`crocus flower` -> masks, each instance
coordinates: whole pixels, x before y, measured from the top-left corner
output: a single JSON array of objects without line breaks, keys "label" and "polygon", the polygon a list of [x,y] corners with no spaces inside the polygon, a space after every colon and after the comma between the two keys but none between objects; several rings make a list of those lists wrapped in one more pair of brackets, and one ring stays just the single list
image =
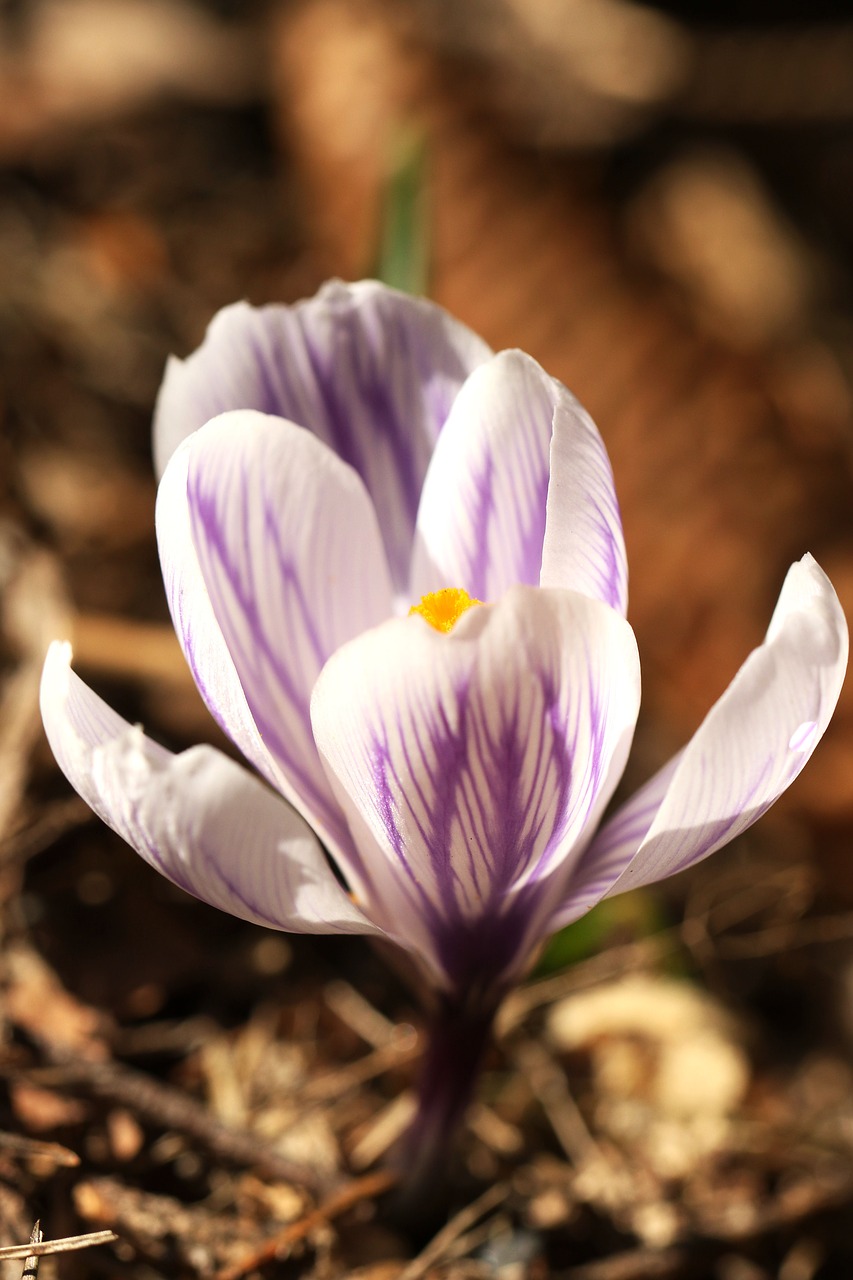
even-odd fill
[{"label": "crocus flower", "polygon": [[87,802],[154,867],[188,892],[245,920],[288,931],[358,933],[387,940],[407,952],[438,998],[413,1147],[437,1152],[464,1107],[496,1006],[529,965],[536,944],[604,898],[688,868],[749,827],[796,778],[827,726],[847,664],[847,630],[834,590],[808,554],[789,570],[767,634],[682,752],[600,825],[626,762],[640,702],[639,664],[634,634],[626,621],[626,553],[608,457],[595,425],[569,392],[521,351],[496,353],[438,308],[372,283],[332,284],[296,307],[229,307],[215,318],[199,351],[168,366],[156,411],[155,452],[162,474],[157,507],[158,546],[174,624],[201,695],[255,771],[251,773],[207,745],[172,755],[119,717],[71,671],[69,646],[54,646],[46,662],[42,698],[45,726],[60,767]]}]

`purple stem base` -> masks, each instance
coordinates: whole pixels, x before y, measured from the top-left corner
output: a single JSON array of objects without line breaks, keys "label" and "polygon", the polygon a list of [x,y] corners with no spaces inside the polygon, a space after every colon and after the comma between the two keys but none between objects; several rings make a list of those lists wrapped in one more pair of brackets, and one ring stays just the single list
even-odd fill
[{"label": "purple stem base", "polygon": [[445,996],[437,1009],[428,1031],[429,1039],[420,1074],[416,1115],[397,1152],[397,1163],[402,1175],[397,1197],[397,1209],[405,1217],[426,1217],[438,1209],[447,1186],[446,1170],[451,1145],[468,1107],[490,1040],[497,1004],[475,1010]]}]

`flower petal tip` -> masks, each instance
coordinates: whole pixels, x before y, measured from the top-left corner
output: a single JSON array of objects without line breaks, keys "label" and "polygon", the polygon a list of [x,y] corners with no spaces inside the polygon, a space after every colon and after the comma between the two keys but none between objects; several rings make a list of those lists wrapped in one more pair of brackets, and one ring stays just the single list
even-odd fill
[{"label": "flower petal tip", "polygon": [[71,641],[56,639],[51,642],[46,653],[42,673],[40,689],[42,705],[47,697],[53,699],[64,698],[67,694],[73,653]]},{"label": "flower petal tip", "polygon": [[[831,580],[811,554],[807,553],[789,567],[768,630],[766,640],[772,644],[790,624],[795,615],[802,615],[804,627],[802,644],[805,651],[828,667],[834,667],[834,675],[842,679],[846,668],[849,643],[847,622]],[[841,679],[837,679],[839,692]]]}]

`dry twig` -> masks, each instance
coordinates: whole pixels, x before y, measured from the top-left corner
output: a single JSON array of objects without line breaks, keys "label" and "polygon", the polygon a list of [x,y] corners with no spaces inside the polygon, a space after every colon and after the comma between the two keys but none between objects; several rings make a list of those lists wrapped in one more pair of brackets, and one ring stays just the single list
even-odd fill
[{"label": "dry twig", "polygon": [[454,1216],[426,1247],[405,1269],[400,1276],[400,1280],[420,1280],[451,1248],[474,1224],[504,1201],[509,1193],[510,1187],[502,1182],[492,1186],[476,1200]]},{"label": "dry twig", "polygon": [[113,1242],[119,1238],[111,1229],[46,1241],[42,1240],[32,1240],[25,1244],[10,1246],[0,1248],[0,1260],[24,1259],[28,1262],[32,1258],[80,1250],[99,1245]]},{"label": "dry twig", "polygon": [[80,1158],[76,1153],[57,1143],[40,1141],[29,1137],[0,1130],[0,1149],[18,1158],[27,1159],[35,1158],[48,1163],[57,1168],[62,1167],[71,1168],[79,1166]]},{"label": "dry twig", "polygon": [[339,1017],[341,1021],[375,1049],[382,1049],[392,1042],[399,1033],[397,1025],[380,1013],[365,997],[348,983],[342,980],[337,980],[327,984],[323,992],[326,1005]]},{"label": "dry twig", "polygon": [[303,1240],[316,1228],[326,1224],[361,1202],[378,1196],[393,1188],[399,1176],[390,1171],[380,1171],[358,1179],[341,1188],[315,1209],[274,1236],[236,1265],[221,1270],[213,1280],[239,1280],[250,1272],[285,1255],[294,1245]]},{"label": "dry twig", "polygon": [[534,982],[511,993],[500,1010],[498,1021],[499,1034],[503,1035],[515,1028],[535,1009],[554,1002],[575,991],[585,989],[646,965],[650,965],[680,947],[681,943],[678,929],[667,929],[649,937],[605,950],[573,965],[570,969]]},{"label": "dry twig", "polygon": [[41,852],[74,828],[91,823],[94,817],[92,809],[76,795],[42,807],[37,817],[14,830],[0,840],[0,863],[24,862]]},{"label": "dry twig", "polygon": [[565,1074],[542,1045],[532,1040],[526,1040],[515,1049],[515,1057],[518,1067],[527,1080],[534,1095],[541,1105],[560,1144],[571,1163],[579,1169],[591,1162],[600,1163],[605,1159],[591,1134],[569,1089]]},{"label": "dry twig", "polygon": [[[39,1265],[39,1257],[35,1254],[30,1254],[25,1258],[22,1274],[22,1280],[37,1280]],[[37,1219],[34,1224],[30,1236],[30,1244],[38,1244],[42,1242],[43,1238],[43,1233],[41,1229],[40,1220]]]},{"label": "dry twig", "polygon": [[683,1274],[689,1274],[696,1269],[696,1257],[691,1258],[687,1251],[681,1248],[660,1250],[641,1248],[625,1251],[572,1268],[566,1274],[566,1280],[670,1280]]},{"label": "dry twig", "polygon": [[306,1100],[322,1100],[340,1097],[355,1088],[387,1072],[418,1058],[423,1052],[422,1042],[413,1028],[400,1028],[399,1033],[387,1044],[374,1050],[355,1062],[319,1075],[309,1083],[304,1092]]}]

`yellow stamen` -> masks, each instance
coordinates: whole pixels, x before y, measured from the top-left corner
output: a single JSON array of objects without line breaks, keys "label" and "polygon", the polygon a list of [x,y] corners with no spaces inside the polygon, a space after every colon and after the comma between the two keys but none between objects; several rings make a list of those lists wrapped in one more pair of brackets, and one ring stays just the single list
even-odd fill
[{"label": "yellow stamen", "polygon": [[444,633],[450,632],[462,614],[473,606],[483,604],[480,600],[470,597],[463,588],[446,588],[435,592],[424,595],[419,603],[410,608],[409,615],[419,614],[435,629]]}]

